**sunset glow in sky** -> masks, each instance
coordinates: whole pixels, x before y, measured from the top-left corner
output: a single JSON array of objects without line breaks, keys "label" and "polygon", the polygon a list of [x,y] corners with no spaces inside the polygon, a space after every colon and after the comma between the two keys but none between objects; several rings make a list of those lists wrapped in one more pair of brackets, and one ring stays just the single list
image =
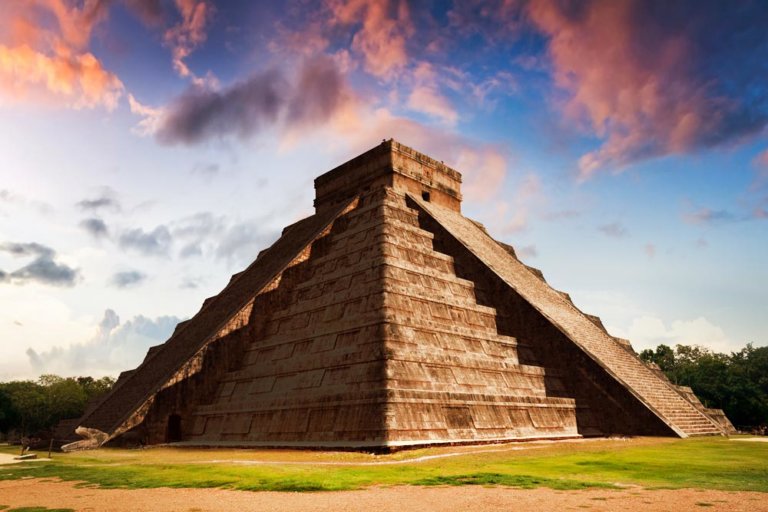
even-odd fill
[{"label": "sunset glow in sky", "polygon": [[296,0],[273,2],[194,0],[0,0],[0,381],[44,374],[111,376],[139,364],[149,346],[164,342],[177,322],[189,317],[279,235],[281,228],[312,213],[313,178],[390,137],[448,164],[463,173],[464,214],[485,224],[495,238],[514,245],[524,262],[542,269],[550,285],[568,292],[583,311],[600,316],[611,334],[630,339],[637,350],[662,344],[698,344],[723,352],[768,343],[768,3],[691,0],[498,1]]}]

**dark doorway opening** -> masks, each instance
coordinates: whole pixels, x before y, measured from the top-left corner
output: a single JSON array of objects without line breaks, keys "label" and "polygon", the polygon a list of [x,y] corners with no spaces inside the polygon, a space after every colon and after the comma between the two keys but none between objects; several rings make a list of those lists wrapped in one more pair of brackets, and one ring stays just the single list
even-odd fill
[{"label": "dark doorway opening", "polygon": [[175,442],[180,442],[182,439],[181,416],[177,414],[172,414],[168,417],[168,421],[166,433],[166,442],[170,443]]},{"label": "dark doorway opening", "polygon": [[422,194],[422,199],[427,202],[431,201],[430,200],[430,193],[426,191],[423,191]]}]

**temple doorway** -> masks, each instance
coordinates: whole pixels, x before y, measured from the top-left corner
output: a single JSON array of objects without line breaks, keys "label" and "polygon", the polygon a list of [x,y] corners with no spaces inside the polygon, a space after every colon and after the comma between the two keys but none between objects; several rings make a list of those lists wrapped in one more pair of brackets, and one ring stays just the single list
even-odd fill
[{"label": "temple doorway", "polygon": [[166,433],[166,443],[180,442],[182,439],[182,435],[181,416],[177,414],[171,414],[168,418],[167,428]]}]

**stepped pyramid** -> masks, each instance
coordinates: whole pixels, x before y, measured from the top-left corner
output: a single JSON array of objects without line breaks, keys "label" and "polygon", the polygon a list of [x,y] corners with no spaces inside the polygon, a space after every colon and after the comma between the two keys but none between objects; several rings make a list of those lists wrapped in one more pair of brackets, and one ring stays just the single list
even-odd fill
[{"label": "stepped pyramid", "polygon": [[281,237],[214,297],[208,298],[194,317],[179,324],[168,342],[152,348],[138,368],[123,373],[111,392],[76,423],[83,439],[64,448],[79,449],[121,442],[159,443],[176,442],[188,445],[314,447],[386,450],[420,445],[617,435],[650,435],[687,436],[726,433],[730,425],[723,414],[704,408],[689,390],[678,388],[638,358],[628,342],[610,336],[597,318],[580,312],[566,294],[550,288],[539,271],[518,261],[512,247],[493,240],[482,225],[461,216],[461,175],[448,167],[391,139],[315,179],[315,214],[284,229]]}]

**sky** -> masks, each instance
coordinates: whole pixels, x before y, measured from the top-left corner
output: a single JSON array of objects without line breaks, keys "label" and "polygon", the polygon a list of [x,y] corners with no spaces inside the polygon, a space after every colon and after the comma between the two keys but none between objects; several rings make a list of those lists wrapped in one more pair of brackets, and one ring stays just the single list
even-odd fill
[{"label": "sky", "polygon": [[494,237],[515,246],[523,262],[541,269],[551,286],[569,293],[581,310],[600,316],[611,334],[630,339],[637,350],[662,344],[696,344],[725,353],[768,342],[768,2],[691,0],[498,1],[296,0],[269,2],[194,0],[19,0],[0,3],[0,380],[32,378],[42,374],[113,376],[140,363],[148,347],[166,340],[177,322],[187,318],[278,237],[283,227],[312,214],[313,178],[391,137],[450,165],[463,174],[463,214],[484,223]]}]

